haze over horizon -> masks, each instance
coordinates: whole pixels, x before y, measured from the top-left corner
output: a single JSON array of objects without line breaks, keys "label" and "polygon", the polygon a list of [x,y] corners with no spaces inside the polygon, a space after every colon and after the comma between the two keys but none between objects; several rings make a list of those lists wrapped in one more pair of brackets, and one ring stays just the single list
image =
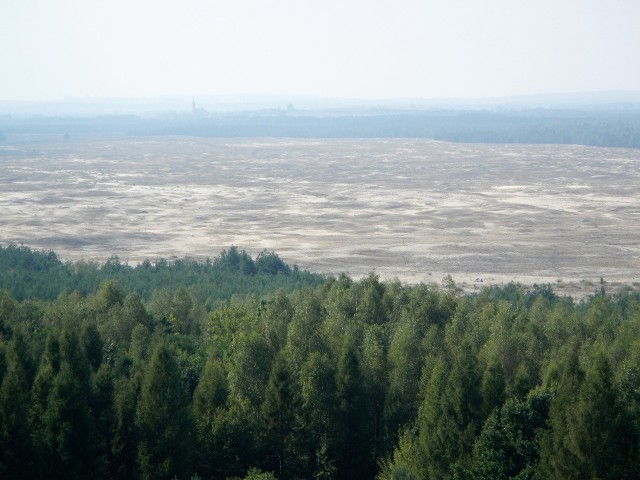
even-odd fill
[{"label": "haze over horizon", "polygon": [[507,0],[434,2],[413,0],[331,1],[275,1],[243,0],[223,3],[200,0],[82,1],[10,0],[0,3],[0,64],[5,74],[0,77],[0,101],[43,101],[67,98],[146,98],[170,95],[202,96],[243,94],[306,95],[323,97],[373,99],[416,98],[432,99],[501,97],[587,91],[631,91],[640,89],[640,64],[634,60],[640,40],[640,3],[634,0],[590,1],[568,0],[559,3],[551,0],[512,2]]}]

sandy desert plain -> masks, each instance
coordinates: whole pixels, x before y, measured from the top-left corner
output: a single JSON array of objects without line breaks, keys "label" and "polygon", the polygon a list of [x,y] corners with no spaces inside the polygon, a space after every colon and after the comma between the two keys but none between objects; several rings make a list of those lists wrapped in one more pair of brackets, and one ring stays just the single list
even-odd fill
[{"label": "sandy desert plain", "polygon": [[408,283],[438,283],[448,274],[468,292],[489,284],[522,283],[552,283],[556,292],[579,297],[593,293],[602,276],[609,291],[640,290],[640,150],[557,145],[458,144],[419,139],[227,139],[184,137],[79,136],[64,140],[61,136],[9,135],[0,148],[0,244],[15,243],[57,252],[62,259],[103,261],[114,254],[130,264],[149,258],[214,257],[233,244],[255,255],[263,249],[275,250],[286,262],[327,275],[345,272],[357,278],[374,272],[386,281],[395,278]]}]

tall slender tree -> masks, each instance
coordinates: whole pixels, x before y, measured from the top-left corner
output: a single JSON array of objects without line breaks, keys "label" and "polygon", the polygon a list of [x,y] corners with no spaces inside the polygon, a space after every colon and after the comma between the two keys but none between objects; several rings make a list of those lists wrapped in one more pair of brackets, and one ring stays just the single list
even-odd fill
[{"label": "tall slender tree", "polygon": [[139,433],[139,449],[138,456],[140,469],[143,479],[168,479],[175,476],[184,477],[190,472],[193,434],[192,418],[187,395],[182,383],[178,366],[172,351],[165,343],[160,342],[155,347],[145,373],[136,415],[136,423]]},{"label": "tall slender tree", "polygon": [[298,409],[294,383],[284,352],[281,352],[276,358],[273,364],[266,389],[264,401],[262,405],[262,417],[265,427],[267,456],[267,470],[276,472],[278,478],[284,479],[291,478],[296,468],[296,463],[300,464],[296,454],[296,445],[300,441],[296,437]]},{"label": "tall slender tree", "polygon": [[338,408],[339,430],[339,452],[336,464],[339,478],[349,479],[354,478],[373,478],[375,465],[371,454],[370,433],[367,429],[368,425],[368,412],[363,378],[360,367],[360,362],[354,340],[351,335],[346,334],[336,373],[336,388]]},{"label": "tall slender tree", "polygon": [[9,344],[7,355],[7,370],[0,387],[0,476],[7,478],[16,478],[33,475],[34,458],[32,444],[29,436],[28,407],[30,403],[30,386],[32,374],[32,363],[25,340],[20,332],[16,332]]}]

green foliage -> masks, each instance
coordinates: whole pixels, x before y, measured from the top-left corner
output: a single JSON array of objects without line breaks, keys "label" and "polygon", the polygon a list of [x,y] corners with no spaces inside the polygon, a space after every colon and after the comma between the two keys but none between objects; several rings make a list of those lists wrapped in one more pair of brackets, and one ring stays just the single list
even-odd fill
[{"label": "green foliage", "polygon": [[253,467],[248,470],[246,475],[242,478],[238,477],[233,477],[229,480],[275,480],[279,477],[274,476],[274,474],[270,472],[264,472],[257,468]]},{"label": "green foliage", "polygon": [[360,476],[368,478],[374,475],[370,442],[371,438],[368,422],[369,411],[360,364],[354,340],[351,335],[346,335],[344,341],[336,372],[336,388],[337,414],[339,429],[337,440],[339,453],[336,459],[338,478],[353,478]]},{"label": "green foliage", "polygon": [[103,358],[103,342],[99,333],[97,327],[94,323],[86,322],[82,327],[80,340],[86,357],[93,371],[96,372],[102,363]]},{"label": "green foliage", "polygon": [[281,258],[273,251],[269,252],[264,250],[258,254],[254,263],[258,273],[262,273],[270,275],[285,274],[290,273],[291,268],[283,262]]},{"label": "green foliage", "polygon": [[212,424],[218,411],[224,407],[227,401],[228,393],[227,374],[221,361],[215,355],[210,355],[201,375],[193,397],[193,409],[196,421],[200,425],[205,427]]},{"label": "green foliage", "polygon": [[458,468],[455,477],[460,479],[465,478],[481,480],[493,480],[524,479],[533,477],[538,459],[538,442],[540,437],[547,428],[549,394],[542,392],[532,392],[528,399],[509,398],[500,409],[496,409],[484,423],[482,430],[475,443],[471,465],[468,470]]},{"label": "green foliage", "polygon": [[232,246],[227,250],[225,250],[219,255],[218,262],[222,268],[231,272],[239,272],[246,275],[253,275],[258,271],[254,261],[246,251],[239,251],[236,246]]},{"label": "green foliage", "polygon": [[468,460],[476,436],[479,432],[485,417],[480,387],[481,378],[472,348],[469,344],[464,344],[456,356],[449,360],[442,358],[437,361],[431,373],[419,414],[417,425],[419,430],[418,449],[424,460],[424,475],[435,478],[445,477],[453,464],[460,463],[465,464]]},{"label": "green foliage", "polygon": [[9,344],[6,372],[0,386],[0,449],[3,453],[0,463],[0,474],[7,478],[16,478],[33,472],[33,449],[29,438],[28,409],[30,402],[31,381],[33,377],[32,362],[22,335],[17,333]]},{"label": "green foliage", "polygon": [[311,352],[300,370],[301,415],[306,439],[301,446],[307,447],[305,452],[308,462],[309,470],[319,477],[326,475],[333,479],[335,472],[335,455],[339,440],[331,435],[338,420],[337,396],[335,378],[336,373],[334,364],[327,355],[319,352]]},{"label": "green foliage", "polygon": [[552,384],[558,392],[552,397],[550,409],[550,431],[543,437],[540,470],[542,474],[566,478],[633,478],[637,470],[638,454],[638,421],[631,416],[630,405],[623,404],[619,387],[612,382],[612,371],[608,360],[602,352],[595,352],[592,362],[585,371],[580,365],[575,354],[570,354],[559,368],[560,375],[570,375],[565,382],[556,378]]},{"label": "green foliage", "polygon": [[411,430],[406,430],[400,434],[397,445],[389,458],[383,459],[380,463],[380,467],[379,472],[376,478],[379,480],[416,480],[421,477],[420,472],[422,468],[418,455],[417,438]]},{"label": "green foliage", "polygon": [[384,286],[379,283],[379,279],[375,274],[370,274],[368,278],[361,282],[356,290],[356,313],[355,318],[364,323],[381,324],[386,322],[386,313],[383,308],[382,299],[384,292]]},{"label": "green foliage", "polygon": [[138,401],[140,393],[140,376],[129,378],[125,377],[118,379],[114,387],[113,400],[114,420],[112,426],[111,457],[112,458],[111,477],[120,480],[135,478],[137,473],[137,459],[139,436],[135,421]]},{"label": "green foliage", "polygon": [[266,462],[269,469],[275,472],[279,478],[291,478],[296,470],[296,455],[296,451],[300,443],[296,414],[299,410],[293,378],[283,350],[273,363],[261,408],[261,416],[265,429],[267,452]]},{"label": "green foliage", "polygon": [[[452,286],[411,286],[380,282],[375,274],[356,282],[344,275],[291,292],[281,281],[293,288],[301,278],[295,269],[283,271],[273,253],[263,253],[254,261],[234,247],[213,261],[148,262],[133,268],[112,257],[103,267],[89,263],[64,264],[53,254],[43,254],[12,246],[0,253],[0,259],[13,261],[0,280],[19,279],[27,264],[35,282],[12,290],[0,290],[0,477],[5,478],[316,478],[445,479],[636,478],[640,455],[640,297],[634,294],[613,297],[601,292],[578,304],[555,295],[548,285],[527,290],[515,284],[463,296]],[[82,287],[47,298],[52,287],[39,284],[45,271],[61,285],[83,278]],[[233,286],[236,296],[223,301],[208,289],[222,278],[243,279]],[[38,300],[13,296],[38,291]],[[251,281],[261,278],[259,297]]]},{"label": "green foliage", "polygon": [[394,326],[391,335],[388,356],[389,365],[388,369],[389,379],[385,409],[386,409],[387,427],[394,436],[407,427],[415,418],[418,407],[418,390],[423,362],[416,361],[424,356],[424,348],[422,342],[422,327],[419,320],[414,317],[405,314]]},{"label": "green foliage", "polygon": [[229,384],[230,394],[237,398],[249,401],[256,408],[262,403],[269,375],[271,360],[271,353],[264,337],[255,332],[248,333],[240,332],[234,339],[230,348],[229,369]]},{"label": "green foliage", "polygon": [[[176,290],[180,287],[195,287],[191,293],[199,304],[205,304],[210,308],[222,300],[229,300],[235,293],[250,294],[265,294],[281,289],[288,291],[308,286],[316,286],[324,281],[322,276],[288,267],[274,252],[261,252],[255,260],[245,251],[233,246],[214,259],[200,262],[190,258],[178,259],[170,263],[163,259],[152,262],[147,260],[136,266],[121,263],[118,257],[112,257],[102,265],[89,262],[64,263],[52,252],[38,252],[27,247],[11,244],[5,247],[0,244],[0,289],[5,289],[17,300],[31,299],[54,300],[64,291],[76,291],[84,296],[99,291],[95,307],[101,310],[122,302],[124,293],[135,293],[145,300],[149,299],[156,290]],[[2,297],[0,297],[0,327],[2,327]]]},{"label": "green foliage", "polygon": [[166,344],[158,343],[155,347],[145,373],[136,413],[135,421],[139,436],[139,444],[138,457],[141,474],[143,479],[160,478],[170,479],[175,476],[186,476],[190,466],[190,454],[192,449],[193,433],[192,419],[187,396],[182,384],[178,367],[174,354]]},{"label": "green foliage", "polygon": [[288,326],[287,333],[287,343],[286,347],[294,369],[299,371],[306,358],[313,352],[322,352],[326,350],[322,328],[323,313],[321,300],[317,295],[307,292],[301,292],[295,300],[294,312],[291,321]]},{"label": "green foliage", "polygon": [[68,359],[63,359],[59,371],[53,380],[42,420],[44,428],[42,434],[50,478],[77,478],[88,477],[103,469],[103,454],[94,419],[92,417],[86,389],[86,378],[82,378],[82,372],[72,367]]}]

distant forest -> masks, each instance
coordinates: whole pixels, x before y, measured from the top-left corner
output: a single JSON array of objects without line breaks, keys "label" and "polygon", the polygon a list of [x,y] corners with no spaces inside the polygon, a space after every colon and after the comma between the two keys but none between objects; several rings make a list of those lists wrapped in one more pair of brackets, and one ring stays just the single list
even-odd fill
[{"label": "distant forest", "polygon": [[37,252],[23,246],[0,247],[0,478],[61,479],[427,479],[637,479],[640,462],[640,294],[608,295],[603,284],[590,298],[579,302],[557,296],[548,285],[525,287],[513,284],[463,295],[449,277],[440,284],[408,286],[399,282],[382,282],[373,274],[361,280],[318,276],[287,265],[272,251],[254,257],[233,246],[209,260],[154,261],[131,267],[114,258],[103,264],[61,261],[53,252]]},{"label": "distant forest", "polygon": [[114,132],[136,135],[188,135],[214,137],[281,137],[304,138],[424,138],[455,142],[492,143],[573,144],[596,146],[640,148],[640,110],[631,108],[618,110],[596,109],[553,110],[549,109],[508,110],[502,111],[446,110],[386,111],[355,114],[347,110],[341,113],[310,114],[303,111],[271,110],[235,114],[169,115],[154,118],[123,115],[88,117],[22,117],[0,116],[0,130],[6,138],[15,133],[35,133],[67,135]]}]

